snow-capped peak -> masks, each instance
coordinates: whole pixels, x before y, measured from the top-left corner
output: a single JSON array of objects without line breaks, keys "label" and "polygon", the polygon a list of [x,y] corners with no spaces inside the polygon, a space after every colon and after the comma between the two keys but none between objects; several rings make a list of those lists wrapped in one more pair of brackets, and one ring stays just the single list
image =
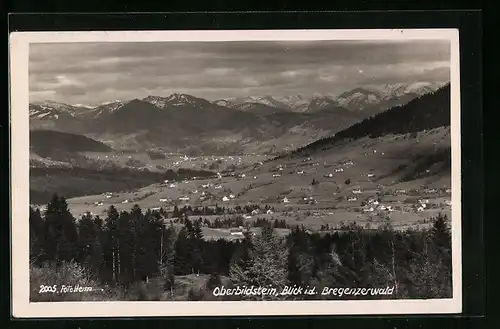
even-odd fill
[{"label": "snow-capped peak", "polygon": [[89,105],[83,104],[75,104],[71,105],[74,107],[85,108],[92,109],[96,107],[96,106]]},{"label": "snow-capped peak", "polygon": [[175,93],[166,97],[156,96],[149,96],[143,99],[143,101],[147,102],[160,108],[165,108],[169,106],[180,106],[189,105],[197,107],[203,107],[211,103],[206,100],[189,95],[180,93]]}]

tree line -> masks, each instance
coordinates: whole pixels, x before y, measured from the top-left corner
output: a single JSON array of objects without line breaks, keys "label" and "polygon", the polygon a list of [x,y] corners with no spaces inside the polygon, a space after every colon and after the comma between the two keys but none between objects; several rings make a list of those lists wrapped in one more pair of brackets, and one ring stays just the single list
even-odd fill
[{"label": "tree line", "polygon": [[[90,276],[100,284],[127,288],[139,283],[149,282],[153,278],[162,281],[161,291],[174,291],[177,277],[190,274],[208,275],[212,284],[219,283],[222,277],[228,278],[232,284],[242,285],[273,286],[295,285],[302,286],[334,286],[339,287],[394,286],[396,291],[395,298],[412,298],[451,297],[451,235],[447,217],[440,215],[433,219],[433,226],[427,229],[395,231],[387,221],[379,230],[366,230],[354,223],[343,227],[341,232],[311,233],[302,226],[295,226],[285,238],[279,235],[270,222],[265,225],[261,222],[260,230],[244,229],[244,239],[233,241],[222,239],[217,240],[204,238],[202,221],[183,216],[180,224],[166,223],[159,212],[149,210],[143,211],[136,205],[129,211],[118,212],[114,206],[110,206],[104,218],[85,214],[78,221],[73,217],[64,198],[54,195],[43,216],[39,209],[30,208],[30,263],[33,268],[48,266],[56,270],[66,262],[74,261],[81,265]],[[190,299],[204,299],[203,295],[190,294]],[[254,296],[248,298],[261,299],[265,297]]]}]

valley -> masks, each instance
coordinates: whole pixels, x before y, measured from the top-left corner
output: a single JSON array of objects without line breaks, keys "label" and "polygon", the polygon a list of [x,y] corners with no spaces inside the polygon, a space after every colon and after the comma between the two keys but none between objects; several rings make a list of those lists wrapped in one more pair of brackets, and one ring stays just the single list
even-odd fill
[{"label": "valley", "polygon": [[[133,206],[162,212],[166,224],[180,225],[178,212],[180,208],[191,217],[202,220],[204,237],[208,239],[242,239],[241,226],[248,226],[258,231],[257,221],[286,223],[276,229],[285,236],[296,225],[319,233],[342,229],[343,225],[355,223],[367,229],[376,229],[390,219],[392,227],[399,230],[428,226],[430,218],[440,213],[451,216],[451,142],[449,122],[449,85],[372,116],[353,115],[347,108],[324,109],[311,113],[277,111],[264,115],[249,114],[248,107],[232,128],[227,119],[242,114],[233,108],[230,116],[221,115],[222,121],[197,121],[185,126],[168,123],[171,130],[180,136],[197,127],[202,129],[188,140],[161,134],[150,121],[128,123],[99,136],[92,132],[85,134],[94,138],[64,135],[56,130],[49,134],[34,129],[40,141],[32,144],[30,185],[32,204],[41,208],[54,192],[66,196],[70,210],[77,219],[88,212],[105,218],[108,207],[112,205],[119,211],[129,211]],[[132,142],[119,144],[114,137],[116,133],[133,132],[149,124],[153,127]],[[162,118],[157,106],[165,107],[169,99],[149,98],[150,105],[132,101]],[[197,102],[211,113],[216,110],[211,103],[189,98],[189,102]],[[149,148],[139,148],[133,143],[142,138],[147,138]],[[58,143],[43,143],[46,135],[59,137]],[[169,147],[158,146],[154,141],[160,138],[171,143]],[[222,208],[214,214],[198,210]],[[172,152],[172,146],[181,146],[182,152]],[[176,123],[184,120],[177,112]],[[128,117],[134,113],[134,108],[128,108]],[[180,100],[185,96],[178,95],[171,99]],[[117,108],[110,115],[121,113]],[[63,143],[69,137],[71,142]],[[43,146],[54,145],[52,149]]]}]

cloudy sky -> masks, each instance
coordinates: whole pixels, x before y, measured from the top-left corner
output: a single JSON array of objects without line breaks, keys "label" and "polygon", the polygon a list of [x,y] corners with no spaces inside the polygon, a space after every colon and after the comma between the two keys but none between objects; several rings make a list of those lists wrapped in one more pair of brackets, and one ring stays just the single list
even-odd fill
[{"label": "cloudy sky", "polygon": [[450,73],[450,45],[448,41],[400,41],[361,41],[215,42],[97,43],[30,44],[30,101],[52,100],[72,104],[96,104],[117,99],[121,100],[145,97],[149,95],[167,96],[175,92],[186,93],[211,100],[240,96],[259,95],[290,95],[337,94],[355,87],[366,85],[414,82],[448,82]]}]

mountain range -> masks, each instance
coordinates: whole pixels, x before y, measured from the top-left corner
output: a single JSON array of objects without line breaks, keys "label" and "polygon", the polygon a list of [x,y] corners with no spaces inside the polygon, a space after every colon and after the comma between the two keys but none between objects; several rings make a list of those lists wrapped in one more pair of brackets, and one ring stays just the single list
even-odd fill
[{"label": "mountain range", "polygon": [[287,96],[257,96],[222,99],[211,101],[190,95],[177,93],[165,97],[157,96],[149,96],[142,99],[118,100],[105,103],[98,106],[72,105],[54,102],[34,102],[29,104],[30,122],[30,129],[45,129],[83,135],[102,142],[115,149],[142,150],[154,148],[172,152],[180,151],[193,154],[234,153],[264,153],[296,148],[323,137],[330,136],[364,119],[392,107],[404,104],[422,95],[436,90],[441,84],[424,83],[361,87],[336,95],[315,96],[308,98],[301,95]]}]

